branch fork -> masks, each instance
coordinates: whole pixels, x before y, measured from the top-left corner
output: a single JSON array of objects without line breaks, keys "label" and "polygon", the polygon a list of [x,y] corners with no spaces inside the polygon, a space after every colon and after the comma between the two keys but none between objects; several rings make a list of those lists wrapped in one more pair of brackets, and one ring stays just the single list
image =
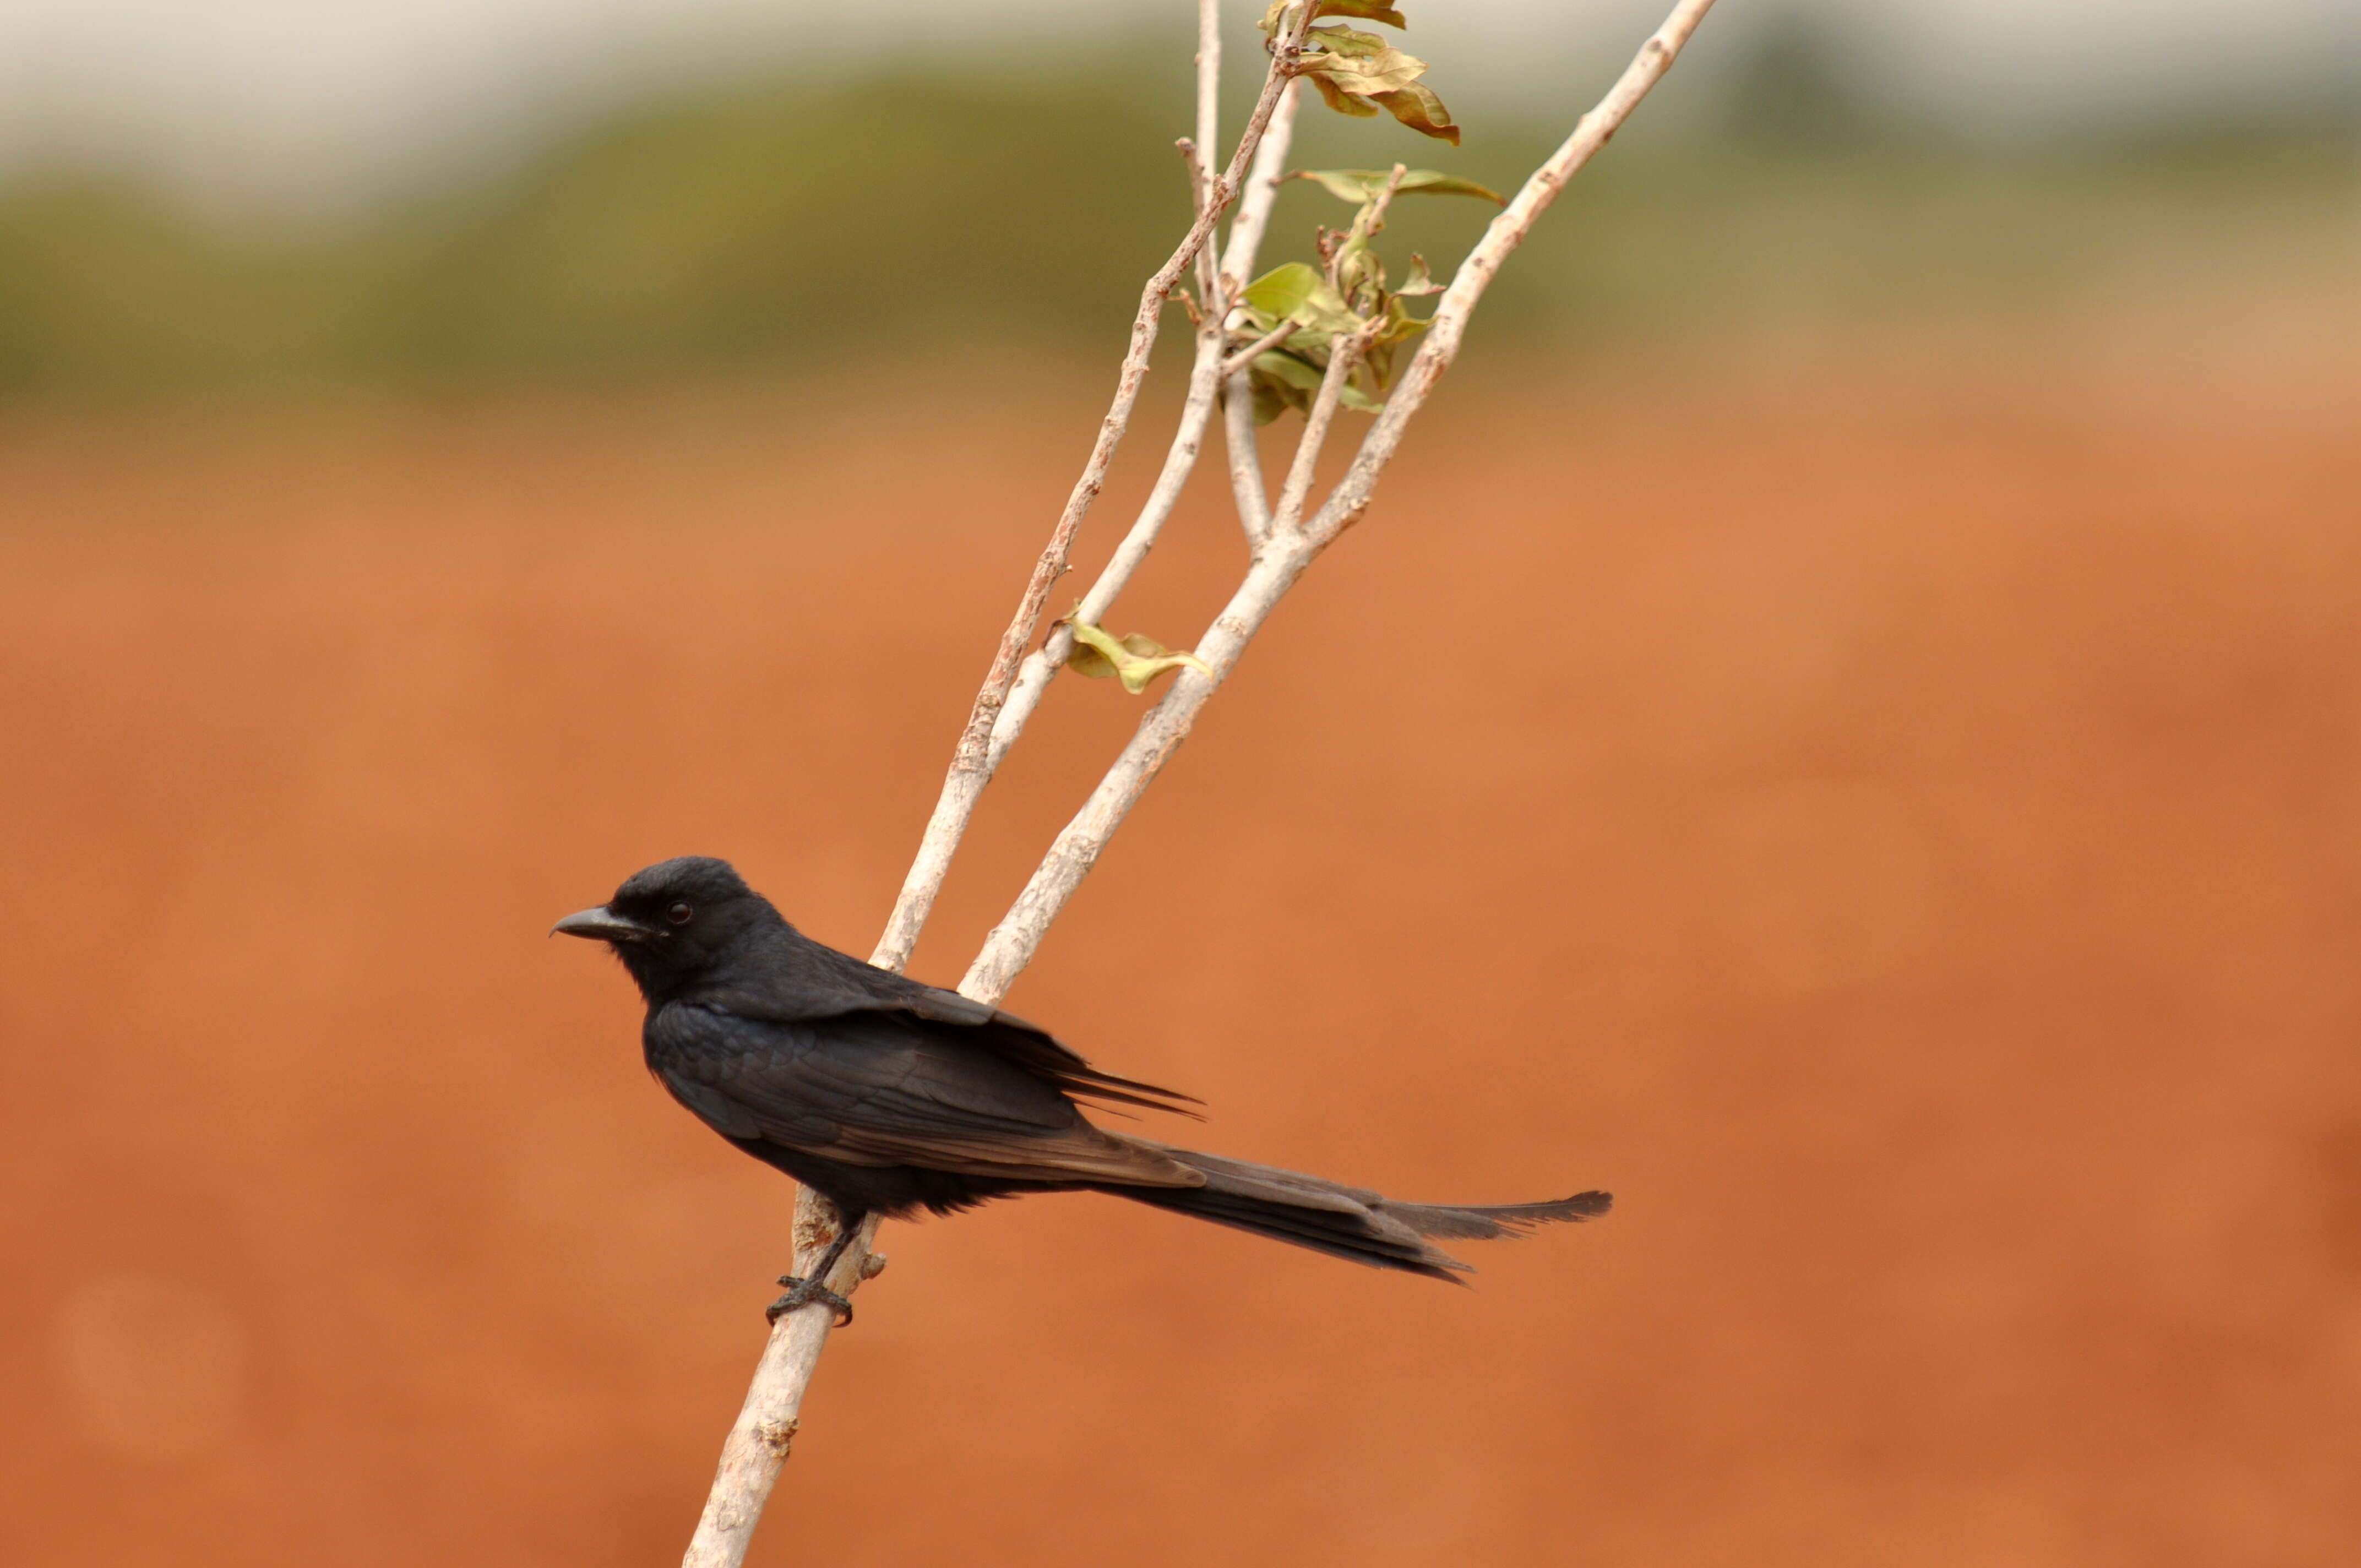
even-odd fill
[{"label": "branch fork", "polygon": [[[1199,152],[1217,147],[1218,0],[1200,0],[1196,135],[1179,143],[1191,173],[1193,218],[1179,247],[1144,286],[1115,394],[1088,460],[1036,564],[961,731],[945,783],[873,962],[897,972],[907,961],[983,789],[1074,648],[1073,622],[1097,626],[1149,552],[1194,466],[1217,401],[1223,408],[1233,498],[1250,554],[1239,586],[1086,802],[1059,835],[1009,913],[994,927],[958,988],[972,999],[995,1004],[1028,962],[1056,916],[1281,598],[1320,554],[1363,514],[1407,427],[1456,356],[1468,318],[1495,274],[1567,181],[1603,146],[1670,66],[1713,0],[1680,0],[1606,95],[1492,222],[1444,291],[1419,345],[1338,482],[1315,510],[1310,507],[1317,464],[1347,383],[1378,326],[1364,315],[1358,328],[1337,337],[1274,507],[1264,486],[1248,377],[1254,358],[1288,340],[1285,325],[1231,351],[1242,332],[1236,299],[1256,261],[1288,155],[1312,3],[1296,0],[1277,16],[1263,87],[1228,164],[1213,177]],[[1073,612],[1037,650],[1026,652],[1132,416],[1165,303],[1192,267],[1198,271],[1194,357],[1178,428],[1154,486],[1125,539]],[[832,1325],[832,1310],[818,1302],[782,1315],[772,1331],[683,1564],[685,1568],[738,1568],[796,1435],[803,1397]],[[808,1189],[796,1201],[796,1271],[807,1274],[837,1234],[837,1216]],[[844,1297],[881,1268],[872,1219],[825,1283]],[[1398,163],[1385,187],[1323,260],[1334,286],[1345,248],[1377,233],[1405,173]],[[1238,212],[1217,261],[1213,230],[1235,198]]]}]

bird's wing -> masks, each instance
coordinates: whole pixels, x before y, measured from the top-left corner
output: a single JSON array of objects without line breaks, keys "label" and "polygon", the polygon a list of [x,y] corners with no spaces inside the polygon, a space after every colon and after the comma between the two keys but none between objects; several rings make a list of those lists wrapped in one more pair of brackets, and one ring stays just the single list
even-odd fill
[{"label": "bird's wing", "polygon": [[844,1023],[858,1027],[865,1015],[938,1025],[963,1049],[994,1056],[1064,1094],[1103,1102],[1132,1105],[1195,1117],[1193,1096],[1102,1071],[1038,1025],[951,991],[932,987],[813,943],[808,957],[824,967],[822,983],[807,974],[795,991],[785,995],[716,988],[708,993],[729,1012],[781,1022]]},{"label": "bird's wing", "polygon": [[993,1052],[974,1050],[968,1036],[904,1013],[867,1010],[789,1024],[745,1018],[708,1006],[675,1004],[663,1008],[648,1022],[649,1063],[677,1099],[725,1136],[765,1142],[845,1163],[867,1166],[908,1165],[976,1177],[1060,1182],[1109,1180],[1139,1186],[1201,1186],[1204,1177],[1153,1148],[1093,1127],[1056,1085]]},{"label": "bird's wing", "polygon": [[963,1042],[991,1053],[1056,1087],[1061,1093],[1104,1102],[1133,1105],[1197,1118],[1188,1107],[1202,1103],[1193,1096],[1100,1070],[1039,1026],[952,992],[914,984],[914,993],[899,1003],[916,1017],[960,1028]]}]

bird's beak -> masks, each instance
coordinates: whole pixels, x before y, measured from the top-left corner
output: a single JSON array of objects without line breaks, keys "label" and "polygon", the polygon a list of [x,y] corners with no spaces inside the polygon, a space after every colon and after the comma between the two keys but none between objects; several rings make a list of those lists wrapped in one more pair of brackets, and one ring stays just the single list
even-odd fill
[{"label": "bird's beak", "polygon": [[586,909],[566,916],[552,927],[550,934],[562,934],[613,943],[645,941],[658,934],[653,927],[619,915],[603,905]]}]

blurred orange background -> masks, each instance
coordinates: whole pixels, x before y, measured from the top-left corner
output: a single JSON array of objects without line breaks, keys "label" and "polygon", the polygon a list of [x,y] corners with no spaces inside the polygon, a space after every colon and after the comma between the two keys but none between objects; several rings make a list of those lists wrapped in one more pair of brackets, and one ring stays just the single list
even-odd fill
[{"label": "blurred orange background", "polygon": [[[1472,1253],[1475,1290],[1383,1276],[1094,1197],[1046,1197],[885,1234],[892,1266],[829,1349],[756,1560],[1342,1563],[2339,1563],[2361,1546],[2361,1069],[2354,1053],[2361,632],[2347,378],[2199,398],[2119,367],[2015,379],[1900,355],[1797,377],[1662,364],[1441,398],[1367,521],[1314,570],[1085,888],[1011,1000],[1107,1065],[1205,1096],[1204,1145],[1443,1201],[1616,1190],[1609,1220]],[[725,853],[817,937],[864,952],[883,918],[988,645],[1075,464],[1100,384],[1042,372],[1028,399],[888,409],[750,389],[277,421],[20,418],[0,448],[0,485],[47,523],[10,537],[5,594],[6,1036],[5,1534],[11,1562],[632,1563],[678,1550],[760,1343],[792,1188],[699,1129],[643,1077],[626,978],[546,925],[662,854]],[[1063,682],[993,795],[915,968],[949,981],[1140,709],[1109,683]],[[1117,620],[1180,640],[1225,593],[1242,548],[1203,485]],[[1154,455],[1137,442],[1093,539],[1102,552]]]},{"label": "blurred orange background", "polygon": [[[1467,1253],[1475,1289],[1385,1275],[1093,1196],[1044,1197],[884,1232],[891,1265],[828,1352],[752,1561],[1350,1564],[2349,1564],[2361,1559],[2361,330],[2349,105],[1978,141],[1901,115],[1867,29],[1817,36],[1714,16],[1696,52],[1511,265],[1366,520],[1310,572],[1077,897],[1009,1001],[1108,1068],[1203,1096],[1212,1122],[1148,1133],[1443,1202],[1616,1192],[1610,1218]],[[1094,73],[1042,60],[829,86],[796,59],[483,159],[442,192],[277,214],[23,167],[0,120],[0,905],[1,1562],[615,1566],[670,1560],[687,1540],[785,1265],[792,1188],[683,1115],[640,1068],[637,997],[614,964],[546,928],[660,856],[724,854],[816,938],[865,954],[885,917],[986,660],[1104,409],[1126,298],[1176,226],[1180,106],[1187,41],[1140,35]],[[1112,684],[1062,679],[990,793],[912,970],[950,983],[1144,709]],[[1109,624],[1185,646],[1228,595],[1245,551],[1207,470]],[[1080,550],[1094,570],[1144,495],[1173,412],[1166,364]],[[1521,118],[1460,95],[1470,175],[1505,182],[1559,118],[1527,88]],[[1485,213],[1448,203],[1387,236],[1448,263]],[[1307,162],[1404,156],[1361,123],[1311,124]],[[1306,186],[1282,201],[1268,261],[1343,213]]]}]

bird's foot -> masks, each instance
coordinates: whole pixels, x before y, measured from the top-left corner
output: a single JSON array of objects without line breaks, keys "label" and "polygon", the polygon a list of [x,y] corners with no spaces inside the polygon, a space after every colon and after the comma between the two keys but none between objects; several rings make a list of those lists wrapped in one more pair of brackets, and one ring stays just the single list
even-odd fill
[{"label": "bird's foot", "polygon": [[828,1288],[820,1280],[784,1275],[777,1282],[788,1290],[766,1309],[766,1319],[774,1324],[781,1316],[808,1304],[823,1302],[837,1312],[835,1327],[849,1325],[854,1316],[852,1307],[845,1298]]}]

